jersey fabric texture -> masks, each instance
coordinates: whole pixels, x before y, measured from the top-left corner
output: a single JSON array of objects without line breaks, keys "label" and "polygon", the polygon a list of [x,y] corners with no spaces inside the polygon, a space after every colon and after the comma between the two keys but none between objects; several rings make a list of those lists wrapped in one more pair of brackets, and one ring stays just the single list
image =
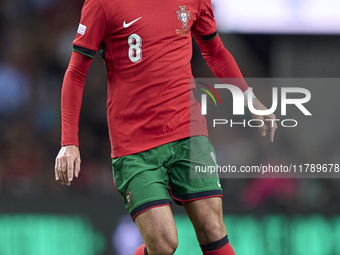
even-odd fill
[{"label": "jersey fabric texture", "polygon": [[207,137],[203,136],[194,136],[196,137],[185,138],[142,152],[117,158],[112,160],[115,187],[122,197],[126,208],[133,219],[141,213],[151,208],[167,205],[170,205],[171,198],[179,204],[184,201],[192,201],[212,197],[222,197],[222,190],[219,179],[216,172],[212,173],[205,171],[197,171],[197,168],[202,169],[206,167],[211,167],[216,165],[215,152]]},{"label": "jersey fabric texture", "polygon": [[190,79],[192,75],[190,62],[192,55],[192,34],[208,40],[213,39],[216,34],[216,26],[210,0],[176,0],[159,2],[155,0],[146,1],[124,0],[86,0],[83,7],[77,36],[73,43],[73,50],[84,55],[93,57],[98,49],[106,62],[108,87],[107,112],[110,138],[111,142],[111,157],[115,158],[147,150],[169,142],[191,136],[201,135],[208,136],[205,118],[201,114],[200,104],[193,97],[195,85],[190,85]]}]

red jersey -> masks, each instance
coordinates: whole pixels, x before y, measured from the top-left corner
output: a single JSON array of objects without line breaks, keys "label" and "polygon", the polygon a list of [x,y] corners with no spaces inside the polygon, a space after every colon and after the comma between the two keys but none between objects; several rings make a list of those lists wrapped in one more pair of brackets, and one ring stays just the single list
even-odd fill
[{"label": "red jersey", "polygon": [[107,112],[112,158],[136,153],[150,149],[166,143],[191,136],[202,135],[208,136],[205,118],[201,114],[200,106],[193,96],[195,86],[190,84],[190,78],[193,78],[190,63],[192,55],[192,33],[203,38],[210,39],[216,35],[216,25],[213,15],[211,0],[179,0],[163,1],[149,0],[145,1],[129,0],[86,0],[83,7],[77,36],[73,43],[74,50],[84,55],[93,57],[99,49],[106,63],[108,86]]}]

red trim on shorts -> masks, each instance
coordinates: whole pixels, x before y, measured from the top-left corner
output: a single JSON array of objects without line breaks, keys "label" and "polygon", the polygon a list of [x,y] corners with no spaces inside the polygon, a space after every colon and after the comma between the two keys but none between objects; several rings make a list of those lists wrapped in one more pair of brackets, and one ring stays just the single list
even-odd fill
[{"label": "red trim on shorts", "polygon": [[175,200],[182,202],[186,202],[199,200],[209,198],[215,197],[219,197],[223,198],[223,196],[221,195],[214,195],[203,197],[195,198],[186,200],[178,199],[177,199],[171,195],[174,200],[177,201]]},{"label": "red trim on shorts", "polygon": [[170,202],[169,204],[165,204],[157,205],[147,208],[135,214],[132,220],[135,221],[135,218],[142,213],[150,209],[159,207],[164,206],[170,206]]},{"label": "red trim on shorts", "polygon": [[[169,185],[170,189],[170,195],[173,199],[176,204],[181,205],[183,204],[180,202],[187,202],[199,200],[215,197],[219,197],[223,198],[222,191],[220,190],[211,190],[189,194],[184,195],[182,196],[187,196],[192,197],[194,198],[183,199],[179,198],[180,196],[175,197],[172,193],[172,189],[171,185]],[[200,196],[200,193],[202,193],[202,196]],[[210,193],[216,193],[214,194],[208,194]]]}]

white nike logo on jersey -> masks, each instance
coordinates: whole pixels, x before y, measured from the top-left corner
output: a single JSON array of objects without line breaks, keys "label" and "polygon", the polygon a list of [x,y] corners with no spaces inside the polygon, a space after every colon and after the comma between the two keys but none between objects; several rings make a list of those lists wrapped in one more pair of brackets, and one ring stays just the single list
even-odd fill
[{"label": "white nike logo on jersey", "polygon": [[141,18],[138,18],[135,20],[131,22],[126,24],[125,21],[125,19],[123,25],[124,28],[128,28],[130,26],[134,23],[141,19],[143,17],[139,17]]}]

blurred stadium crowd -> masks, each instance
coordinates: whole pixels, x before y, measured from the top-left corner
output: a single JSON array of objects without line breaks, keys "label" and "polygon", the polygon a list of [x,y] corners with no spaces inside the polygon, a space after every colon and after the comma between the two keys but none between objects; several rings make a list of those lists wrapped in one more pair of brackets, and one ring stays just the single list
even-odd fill
[{"label": "blurred stadium crowd", "polygon": [[[0,195],[31,196],[68,191],[56,184],[53,179],[54,158],[60,147],[60,93],[63,76],[66,69],[72,48],[72,41],[74,37],[83,1],[51,0],[35,1],[0,1],[0,8],[0,124]],[[106,94],[96,97],[96,86],[86,93],[94,95],[90,97],[92,107],[88,109],[85,104],[82,124],[85,138],[82,150],[84,161],[83,170],[88,166],[95,171],[84,171],[83,177],[71,189],[90,190],[97,192],[111,192],[113,188],[111,178],[105,114],[105,99],[101,103]],[[103,69],[100,78],[94,77],[96,83],[105,88],[105,78]],[[96,116],[97,105],[102,106],[100,115]],[[88,112],[92,113],[93,120],[86,116]],[[95,149],[90,153],[86,153],[87,148]],[[109,183],[104,186],[105,180]],[[90,175],[85,177],[85,172]]]},{"label": "blurred stadium crowd", "polygon": [[[82,160],[82,170],[79,180],[75,181],[69,189],[54,181],[54,159],[60,147],[60,93],[63,77],[72,49],[72,43],[80,17],[80,10],[84,0],[0,0],[0,156],[0,196],[17,197],[57,196],[61,194],[77,193],[93,195],[107,194],[119,197],[113,188],[105,108],[106,88],[105,74],[101,59],[97,56],[90,69],[85,89],[80,122],[80,145]],[[288,213],[303,212],[310,210],[324,210],[335,207],[340,201],[340,183],[338,179],[222,179],[227,207],[242,211],[256,211],[269,212],[273,209]],[[279,130],[276,141],[279,145],[268,154],[256,145],[265,143],[260,137],[250,140],[246,130],[231,130],[229,136],[228,144],[219,144],[217,139],[212,141],[220,155],[220,165],[231,163],[240,164],[246,159],[250,162],[285,162],[284,155],[288,155],[286,161],[290,161],[299,157],[294,142],[295,137],[287,134],[280,136]],[[236,58],[246,77],[269,77],[273,74],[269,67],[268,53],[264,49],[268,44],[262,36],[262,47],[255,47],[258,51],[251,51],[251,47],[241,47],[249,37],[240,36],[231,48],[226,45]],[[339,134],[327,150],[315,150],[319,153],[316,157],[329,159],[329,163],[339,163],[340,148],[337,144]],[[212,76],[202,60],[196,45],[194,49],[193,66],[194,75]]]}]

